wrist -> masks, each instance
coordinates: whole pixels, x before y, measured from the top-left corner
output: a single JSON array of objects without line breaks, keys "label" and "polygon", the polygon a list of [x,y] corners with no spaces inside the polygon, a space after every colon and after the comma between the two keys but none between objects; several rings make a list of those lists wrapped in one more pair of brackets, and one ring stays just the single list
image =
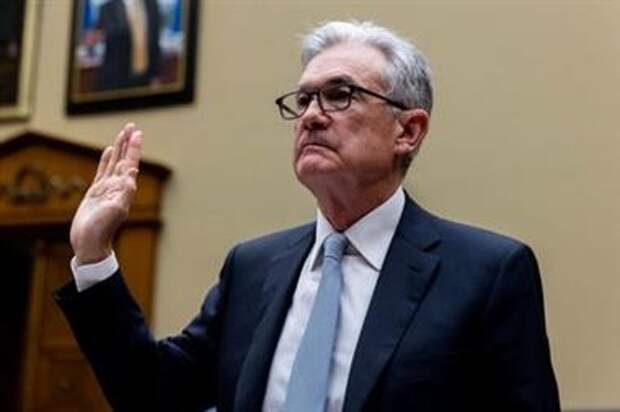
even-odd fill
[{"label": "wrist", "polygon": [[100,262],[107,258],[112,252],[112,248],[105,248],[101,249],[97,249],[85,251],[81,250],[74,250],[76,261],[78,266],[91,264]]}]

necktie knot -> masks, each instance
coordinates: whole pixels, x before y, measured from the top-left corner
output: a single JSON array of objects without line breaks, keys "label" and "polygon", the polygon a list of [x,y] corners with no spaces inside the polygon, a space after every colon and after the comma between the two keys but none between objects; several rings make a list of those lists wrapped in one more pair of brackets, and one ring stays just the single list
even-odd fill
[{"label": "necktie knot", "polygon": [[324,259],[329,257],[335,259],[336,261],[340,261],[348,242],[347,238],[344,234],[335,232],[329,235],[325,240],[323,245],[324,251]]}]

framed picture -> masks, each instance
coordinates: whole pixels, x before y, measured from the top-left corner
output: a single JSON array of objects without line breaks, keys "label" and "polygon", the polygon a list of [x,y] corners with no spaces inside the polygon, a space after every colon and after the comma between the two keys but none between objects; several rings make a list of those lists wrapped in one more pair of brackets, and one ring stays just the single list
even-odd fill
[{"label": "framed picture", "polygon": [[9,1],[0,1],[0,120],[11,119],[25,119],[31,114],[32,69],[35,56],[35,43],[38,9],[37,0],[13,0]]},{"label": "framed picture", "polygon": [[198,7],[199,0],[74,0],[73,21],[71,33],[71,48],[67,89],[67,114],[75,114],[132,109],[189,102],[193,101]]}]

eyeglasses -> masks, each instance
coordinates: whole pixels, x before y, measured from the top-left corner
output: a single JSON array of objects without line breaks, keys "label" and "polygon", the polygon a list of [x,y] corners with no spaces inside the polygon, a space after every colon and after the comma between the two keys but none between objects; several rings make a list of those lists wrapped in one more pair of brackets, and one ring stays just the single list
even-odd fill
[{"label": "eyeglasses", "polygon": [[286,120],[293,120],[302,116],[310,105],[315,95],[322,113],[343,111],[350,107],[354,92],[363,93],[381,99],[390,105],[403,110],[409,109],[404,105],[372,91],[356,85],[348,84],[342,84],[340,85],[332,85],[325,87],[313,92],[298,90],[284,95],[276,99],[275,102],[278,106],[282,118]]}]

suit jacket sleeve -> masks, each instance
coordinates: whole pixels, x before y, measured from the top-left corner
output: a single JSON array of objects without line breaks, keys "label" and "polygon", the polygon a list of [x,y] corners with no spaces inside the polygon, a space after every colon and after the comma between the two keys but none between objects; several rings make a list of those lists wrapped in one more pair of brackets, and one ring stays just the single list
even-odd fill
[{"label": "suit jacket sleeve", "polygon": [[490,295],[483,321],[483,336],[485,359],[489,362],[486,366],[490,372],[490,387],[488,392],[492,399],[492,403],[505,412],[521,411],[536,412],[560,412],[558,391],[551,363],[549,345],[545,325],[545,320],[541,281],[535,257],[528,247],[522,245],[507,255],[501,265],[500,271]]},{"label": "suit jacket sleeve", "polygon": [[60,289],[54,296],[67,319],[80,347],[90,363],[110,405],[117,411],[162,410],[180,410],[184,411],[203,410],[215,403],[217,387],[216,377],[216,364],[220,329],[225,305],[228,274],[231,270],[234,250],[228,256],[221,272],[219,284],[210,290],[201,308],[200,312],[178,336],[156,341],[149,331],[139,307],[133,299],[119,272],[102,282],[78,294],[73,282]]}]

